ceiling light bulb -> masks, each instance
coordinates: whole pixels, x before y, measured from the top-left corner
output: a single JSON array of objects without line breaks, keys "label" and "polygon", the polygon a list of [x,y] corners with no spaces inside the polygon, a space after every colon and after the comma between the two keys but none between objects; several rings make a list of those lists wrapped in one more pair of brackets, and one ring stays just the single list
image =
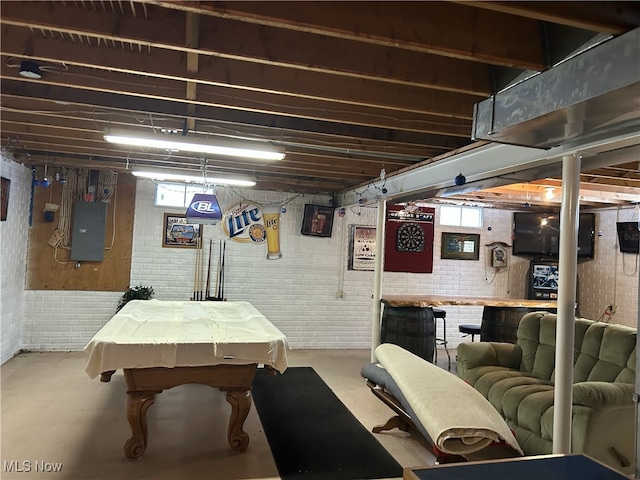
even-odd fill
[{"label": "ceiling light bulb", "polygon": [[545,193],[545,198],[548,200],[550,200],[554,198],[554,188],[552,187],[547,187]]}]

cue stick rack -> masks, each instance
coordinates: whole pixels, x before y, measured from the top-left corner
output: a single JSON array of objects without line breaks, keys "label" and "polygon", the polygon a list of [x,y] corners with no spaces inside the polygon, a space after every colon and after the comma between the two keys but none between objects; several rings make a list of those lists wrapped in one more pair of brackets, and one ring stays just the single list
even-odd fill
[{"label": "cue stick rack", "polygon": [[224,278],[226,247],[226,241],[220,241],[219,246],[219,253],[216,277],[215,296],[211,296],[211,270],[212,256],[213,240],[209,240],[209,252],[207,265],[206,284],[204,274],[204,250],[201,236],[199,237],[196,244],[194,264],[193,294],[190,300],[195,301],[224,301]]}]

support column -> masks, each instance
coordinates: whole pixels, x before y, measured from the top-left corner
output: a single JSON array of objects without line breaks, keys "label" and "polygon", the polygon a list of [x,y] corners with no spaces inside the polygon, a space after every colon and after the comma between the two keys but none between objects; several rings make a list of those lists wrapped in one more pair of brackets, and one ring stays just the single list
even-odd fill
[{"label": "support column", "polygon": [[554,401],[553,445],[553,454],[568,454],[571,450],[572,394],[574,337],[578,235],[579,219],[579,187],[581,158],[577,156],[564,156],[562,172],[562,199],[560,217],[559,272],[558,307],[556,331],[556,359]]},{"label": "support column", "polygon": [[[635,478],[640,478],[640,470],[638,462],[640,458],[640,411],[639,407],[640,395],[640,376],[636,375],[634,398],[634,402],[636,403],[636,447],[635,470]],[[636,351],[636,365],[640,365],[640,337],[637,336]],[[638,276],[638,305],[640,305],[640,276]],[[640,308],[638,309],[637,324],[637,329],[640,329]]]},{"label": "support column", "polygon": [[376,235],[375,264],[374,265],[374,277],[372,315],[372,335],[371,358],[372,362],[376,360],[374,353],[375,349],[380,343],[381,296],[382,277],[384,265],[384,235],[386,211],[386,200],[381,199],[378,201],[377,212]]}]

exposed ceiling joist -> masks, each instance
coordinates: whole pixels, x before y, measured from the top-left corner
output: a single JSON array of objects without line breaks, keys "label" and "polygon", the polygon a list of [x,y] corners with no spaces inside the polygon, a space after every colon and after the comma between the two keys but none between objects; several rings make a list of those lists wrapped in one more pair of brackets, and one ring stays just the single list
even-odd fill
[{"label": "exposed ceiling joist", "polygon": [[[263,166],[227,158],[209,158],[207,163],[224,173],[249,173],[257,179],[257,188],[336,195],[375,184],[383,169],[389,178],[403,171],[446,160],[477,145],[471,139],[473,107],[510,82],[547,69],[556,60],[609,35],[623,35],[639,26],[640,6],[631,2],[240,2],[132,0],[111,2],[89,1],[3,2],[0,18],[0,125],[3,150],[38,169],[53,157],[60,166],[98,165],[124,172],[132,162],[169,168],[199,167],[200,155],[115,147],[104,142],[102,135],[106,127],[177,130],[192,135],[269,141],[285,148],[288,154],[283,162]],[[635,188],[634,161],[626,159],[623,166],[613,164],[582,173],[582,180],[597,189],[599,185]],[[42,78],[29,79],[19,74],[22,60],[37,62]],[[477,169],[492,168],[490,162]]]}]

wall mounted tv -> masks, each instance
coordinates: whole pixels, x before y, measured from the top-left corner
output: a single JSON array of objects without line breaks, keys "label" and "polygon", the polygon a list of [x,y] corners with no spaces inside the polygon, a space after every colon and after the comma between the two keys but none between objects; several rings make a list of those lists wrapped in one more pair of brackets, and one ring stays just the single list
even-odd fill
[{"label": "wall mounted tv", "polygon": [[[559,213],[550,214],[533,212],[514,212],[513,241],[513,255],[537,258],[557,259],[559,255],[560,225]],[[577,256],[583,259],[590,259],[594,257],[595,217],[595,213],[579,213],[578,249]]]}]

